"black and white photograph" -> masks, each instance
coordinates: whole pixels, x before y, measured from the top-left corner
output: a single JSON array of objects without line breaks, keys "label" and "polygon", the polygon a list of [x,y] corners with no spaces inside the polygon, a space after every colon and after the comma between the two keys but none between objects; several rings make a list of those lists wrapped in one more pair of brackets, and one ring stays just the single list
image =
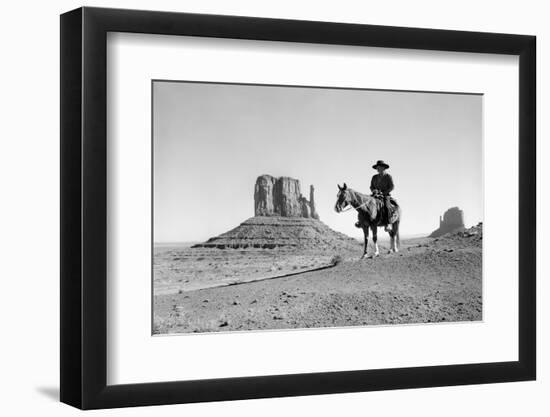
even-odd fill
[{"label": "black and white photograph", "polygon": [[483,95],[464,92],[400,91],[284,85],[239,84],[177,80],[152,80],[152,206],[153,250],[152,287],[153,295],[152,330],[153,335],[365,326],[472,322],[483,321]]},{"label": "black and white photograph", "polygon": [[463,1],[454,5],[434,0],[396,1],[100,0],[28,1],[3,3],[2,46],[2,219],[2,396],[0,416],[72,417],[91,409],[89,416],[322,417],[368,415],[386,417],[548,416],[550,363],[544,356],[550,347],[550,238],[550,163],[550,125],[540,107],[550,108],[550,26],[545,2]]}]

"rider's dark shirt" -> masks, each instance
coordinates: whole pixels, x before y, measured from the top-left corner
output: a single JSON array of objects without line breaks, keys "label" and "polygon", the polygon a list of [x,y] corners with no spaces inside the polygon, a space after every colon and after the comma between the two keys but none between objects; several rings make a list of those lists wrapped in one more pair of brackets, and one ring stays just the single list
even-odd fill
[{"label": "rider's dark shirt", "polygon": [[385,195],[389,195],[394,188],[394,186],[392,178],[390,174],[385,173],[383,174],[377,174],[372,177],[370,186],[371,192],[375,190],[379,190]]}]

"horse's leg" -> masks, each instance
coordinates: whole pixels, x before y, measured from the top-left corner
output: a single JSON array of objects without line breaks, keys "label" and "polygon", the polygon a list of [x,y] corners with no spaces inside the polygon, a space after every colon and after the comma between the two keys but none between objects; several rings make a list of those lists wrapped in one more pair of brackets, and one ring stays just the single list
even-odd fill
[{"label": "horse's leg", "polygon": [[397,244],[399,237],[399,221],[397,221],[392,224],[392,229],[389,233],[390,237],[390,253],[393,252],[395,253],[398,252],[398,248]]},{"label": "horse's leg", "polygon": [[368,242],[369,230],[368,226],[363,226],[364,238],[364,249],[363,253],[362,258],[363,259],[367,257],[368,246]]},{"label": "horse's leg", "polygon": [[399,250],[400,239],[399,234],[399,227],[400,221],[398,220],[394,222],[393,227],[393,244],[392,248],[394,252],[398,252]]},{"label": "horse's leg", "polygon": [[357,222],[355,223],[355,227],[360,228],[364,227],[362,225],[362,217],[360,213],[358,211]]},{"label": "horse's leg", "polygon": [[374,250],[373,257],[375,257],[379,256],[379,248],[377,242],[377,226],[375,225],[371,226],[371,227],[373,235]]},{"label": "horse's leg", "polygon": [[393,230],[392,230],[388,232],[390,236],[390,251],[388,252],[395,252],[394,247],[395,249],[395,234]]}]

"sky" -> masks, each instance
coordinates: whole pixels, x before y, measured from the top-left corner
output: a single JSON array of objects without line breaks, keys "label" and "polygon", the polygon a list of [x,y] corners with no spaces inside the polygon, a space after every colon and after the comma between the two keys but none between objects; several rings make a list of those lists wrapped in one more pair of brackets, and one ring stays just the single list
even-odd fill
[{"label": "sky", "polygon": [[333,229],[360,238],[363,232],[353,226],[357,215],[352,211],[338,214],[334,210],[338,185],[343,183],[360,192],[369,193],[370,179],[376,172],[371,167],[380,158],[389,164],[395,187],[392,194],[402,207],[401,236],[429,234],[439,226],[439,218],[448,208],[457,206],[464,211],[466,227],[483,220],[482,95],[323,88],[153,81],[153,154],[154,242],[185,242],[202,241],[231,229],[254,215],[254,184],[258,175],[289,176],[300,180],[302,194],[309,198],[309,184],[315,185],[315,199],[320,219]]}]

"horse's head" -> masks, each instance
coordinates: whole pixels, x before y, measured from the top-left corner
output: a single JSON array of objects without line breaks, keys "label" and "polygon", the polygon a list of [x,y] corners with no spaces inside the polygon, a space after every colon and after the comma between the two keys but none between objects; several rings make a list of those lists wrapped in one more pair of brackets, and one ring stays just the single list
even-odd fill
[{"label": "horse's head", "polygon": [[338,214],[339,213],[350,204],[351,204],[351,197],[350,192],[346,184],[344,182],[343,186],[338,185],[338,189],[339,189],[337,196],[337,200],[335,204],[335,210]]}]

